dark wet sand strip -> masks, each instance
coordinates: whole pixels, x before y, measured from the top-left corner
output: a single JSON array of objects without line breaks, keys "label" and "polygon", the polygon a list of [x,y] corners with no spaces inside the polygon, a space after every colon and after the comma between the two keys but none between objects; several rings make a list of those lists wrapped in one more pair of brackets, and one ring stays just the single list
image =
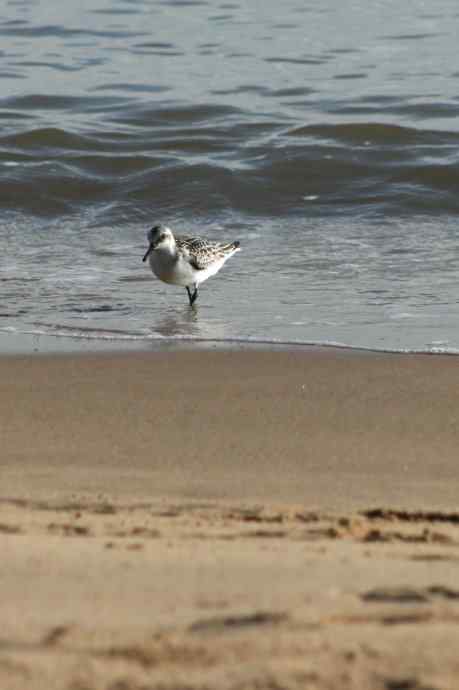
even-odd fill
[{"label": "dark wet sand strip", "polygon": [[0,394],[2,495],[48,497],[51,492],[89,492],[129,499],[167,497],[252,499],[299,502],[329,510],[348,510],[377,505],[418,509],[456,509],[457,496],[457,450],[459,446],[459,360],[455,357],[371,354],[318,349],[306,352],[189,352],[13,357],[0,358]]}]

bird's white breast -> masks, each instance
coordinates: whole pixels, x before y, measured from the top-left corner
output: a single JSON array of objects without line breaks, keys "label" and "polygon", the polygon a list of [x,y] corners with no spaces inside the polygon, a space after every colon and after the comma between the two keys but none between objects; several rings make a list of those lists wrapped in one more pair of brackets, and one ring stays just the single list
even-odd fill
[{"label": "bird's white breast", "polygon": [[159,249],[150,253],[150,265],[153,272],[158,278],[164,282],[184,286],[190,285],[194,283],[194,272],[191,266],[179,256],[172,256],[170,252]]}]

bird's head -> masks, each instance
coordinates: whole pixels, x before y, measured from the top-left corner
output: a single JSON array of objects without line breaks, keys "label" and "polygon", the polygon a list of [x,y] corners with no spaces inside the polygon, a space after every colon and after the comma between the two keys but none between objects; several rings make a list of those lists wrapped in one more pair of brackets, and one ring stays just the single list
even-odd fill
[{"label": "bird's head", "polygon": [[172,232],[169,228],[163,225],[156,225],[148,231],[147,238],[149,246],[143,258],[144,263],[151,252],[164,245],[173,242],[174,240]]}]

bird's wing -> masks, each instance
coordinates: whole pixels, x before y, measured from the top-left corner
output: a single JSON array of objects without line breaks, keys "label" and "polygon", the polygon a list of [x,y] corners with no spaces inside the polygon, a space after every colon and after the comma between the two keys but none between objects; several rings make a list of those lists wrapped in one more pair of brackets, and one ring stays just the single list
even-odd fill
[{"label": "bird's wing", "polygon": [[179,249],[186,257],[192,266],[198,270],[203,270],[211,264],[219,259],[224,257],[233,246],[230,244],[222,244],[211,242],[201,238],[185,237],[176,238],[176,242]]}]

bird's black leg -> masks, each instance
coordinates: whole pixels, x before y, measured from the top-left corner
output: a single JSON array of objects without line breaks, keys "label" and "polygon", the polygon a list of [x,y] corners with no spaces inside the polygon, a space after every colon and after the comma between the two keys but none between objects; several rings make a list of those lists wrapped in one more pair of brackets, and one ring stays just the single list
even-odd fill
[{"label": "bird's black leg", "polygon": [[197,285],[194,286],[194,290],[193,293],[187,285],[186,288],[190,304],[192,307],[198,295]]},{"label": "bird's black leg", "polygon": [[192,297],[192,302],[194,303],[197,298],[198,294],[198,289],[196,284],[194,287],[194,291]]},{"label": "bird's black leg", "polygon": [[194,286],[194,290],[192,293],[188,286],[186,286],[187,293],[189,298],[190,306],[194,306],[193,305],[198,295],[198,290],[196,285]]}]

